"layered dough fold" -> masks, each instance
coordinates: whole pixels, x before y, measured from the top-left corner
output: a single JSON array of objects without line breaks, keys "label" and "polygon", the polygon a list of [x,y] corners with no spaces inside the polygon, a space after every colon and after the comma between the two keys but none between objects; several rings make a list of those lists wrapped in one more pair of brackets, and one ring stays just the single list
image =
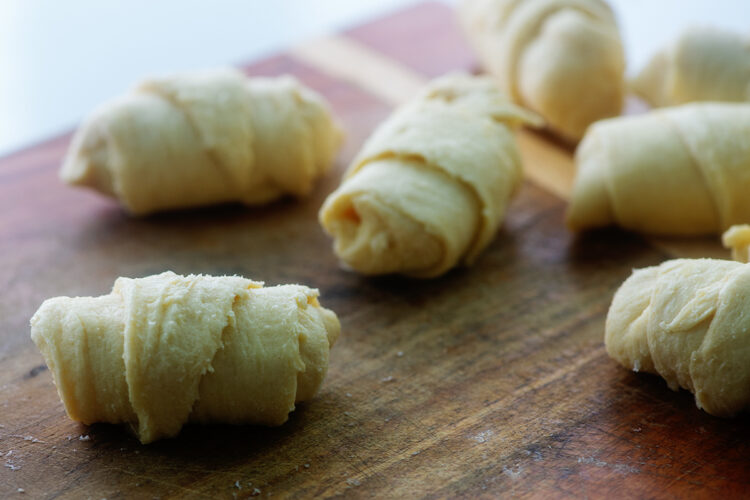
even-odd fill
[{"label": "layered dough fold", "polygon": [[514,101],[542,115],[551,129],[568,139],[576,141],[582,137],[588,125],[597,120],[619,114],[623,105],[624,91],[624,52],[613,13],[607,4],[600,0],[463,0],[459,7],[459,15],[466,34],[475,49],[482,64]]},{"label": "layered dough fold", "polygon": [[695,101],[730,101],[735,102],[750,101],[750,38],[723,30],[708,28],[693,28],[687,30],[670,46],[656,54],[642,71],[631,82],[632,90],[645,99],[654,107],[677,105]]},{"label": "layered dough fold", "polygon": [[312,399],[327,373],[329,350],[341,332],[336,314],[319,306],[317,291],[297,284],[262,288],[262,284],[239,277],[182,276],[167,272],[139,279],[118,278],[110,294],[98,297],[58,297],[46,300],[31,320],[31,336],[47,362],[69,417],[87,424],[96,422],[129,423],[142,443],[176,435],[186,422],[279,425],[286,421],[296,402]]},{"label": "layered dough fold", "polygon": [[90,187],[118,199],[124,208],[133,214],[140,215],[164,210],[236,201],[248,204],[264,203],[286,194],[303,197],[311,190],[314,180],[329,169],[341,141],[341,133],[323,99],[291,77],[269,78],[247,78],[238,71],[228,69],[186,74],[145,81],[130,92],[102,106],[86,119],[75,135],[60,173],[61,179],[70,184]]},{"label": "layered dough fold", "polygon": [[322,227],[335,238],[334,251],[346,265],[363,274],[401,273],[417,277],[435,277],[460,263],[470,264],[491,241],[504,217],[505,209],[521,180],[521,163],[511,128],[523,122],[540,123],[536,116],[510,103],[489,79],[460,75],[450,75],[431,82],[414,100],[397,111],[375,131],[349,168],[340,187],[327,198],[319,214]]},{"label": "layered dough fold", "polygon": [[632,230],[655,234],[686,235],[717,234],[736,224],[750,221],[750,104],[695,103],[656,111],[643,115],[610,119],[593,125],[576,152],[577,172],[567,216],[568,224],[574,231],[613,224]]},{"label": "layered dough fold", "polygon": [[747,409],[750,404],[750,280],[750,265],[729,261],[706,259],[679,259],[665,262],[659,266],[636,270],[623,284],[617,292],[607,315],[605,341],[608,354],[621,364],[635,371],[644,371],[662,376],[674,391],[681,387],[694,393],[697,406],[714,416],[731,416]]}]

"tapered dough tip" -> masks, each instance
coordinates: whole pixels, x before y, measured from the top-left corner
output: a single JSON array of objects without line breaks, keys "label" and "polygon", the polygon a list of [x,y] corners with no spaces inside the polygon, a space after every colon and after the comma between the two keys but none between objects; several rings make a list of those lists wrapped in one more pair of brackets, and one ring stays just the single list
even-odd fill
[{"label": "tapered dough tip", "polygon": [[609,197],[604,183],[599,181],[595,178],[591,179],[581,178],[576,181],[566,214],[566,225],[571,231],[578,232],[593,228],[608,226],[613,222]]},{"label": "tapered dough tip", "polygon": [[607,187],[607,171],[606,167],[608,162],[606,145],[602,143],[599,127],[606,126],[607,120],[591,126],[576,152],[576,174],[574,184],[566,214],[566,224],[569,229],[576,232],[598,227],[605,227],[615,222],[610,196]]},{"label": "tapered dough tip", "polygon": [[333,347],[340,335],[341,331],[341,327],[340,322],[336,314],[332,311],[324,308],[320,308],[320,315],[326,330],[329,347]]},{"label": "tapered dough tip", "polygon": [[80,127],[74,136],[69,149],[59,173],[59,177],[65,184],[92,188],[110,196],[114,196],[113,180],[107,162],[110,154],[105,133],[98,124],[95,116]]},{"label": "tapered dough tip", "polygon": [[648,102],[653,106],[663,106],[666,100],[665,92],[666,74],[669,62],[667,56],[664,52],[658,52],[652,59],[637,75],[628,82],[628,86],[631,91]]},{"label": "tapered dough tip", "polygon": [[112,194],[111,182],[107,173],[106,169],[99,168],[87,158],[79,156],[66,160],[60,171],[60,179],[65,183],[72,186],[86,187],[91,188],[104,193]]},{"label": "tapered dough tip", "polygon": [[638,320],[649,305],[655,282],[659,274],[658,266],[634,270],[632,274],[620,287],[615,294],[606,317],[605,330],[605,344],[608,355],[624,366],[635,371],[653,371],[653,362],[650,354],[645,330],[639,329]]},{"label": "tapered dough tip", "polygon": [[34,343],[41,349],[45,341],[42,333],[45,331],[44,325],[57,320],[58,315],[55,311],[60,308],[60,303],[66,298],[60,297],[53,297],[55,298],[46,299],[40,306],[31,318],[30,323],[31,330],[30,335]]}]

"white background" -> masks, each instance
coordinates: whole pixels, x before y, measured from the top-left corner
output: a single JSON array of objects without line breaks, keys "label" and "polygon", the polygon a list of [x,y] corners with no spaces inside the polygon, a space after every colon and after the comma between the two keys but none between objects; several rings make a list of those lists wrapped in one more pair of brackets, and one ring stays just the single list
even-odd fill
[{"label": "white background", "polygon": [[[73,127],[96,104],[128,89],[135,81],[151,74],[246,62],[314,37],[357,24],[367,19],[418,2],[411,0],[146,0],[113,1],[96,0],[0,0],[0,156]],[[683,27],[694,24],[716,25],[747,32],[750,27],[750,4],[745,0],[611,0],[620,22],[631,73],[642,66],[652,52],[676,36]]]}]

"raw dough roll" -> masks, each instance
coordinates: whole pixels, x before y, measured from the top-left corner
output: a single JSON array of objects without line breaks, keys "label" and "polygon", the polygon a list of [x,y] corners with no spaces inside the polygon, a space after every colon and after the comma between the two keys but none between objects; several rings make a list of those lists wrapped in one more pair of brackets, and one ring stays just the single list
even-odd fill
[{"label": "raw dough roll", "polygon": [[576,152],[577,172],[567,216],[568,225],[574,230],[617,224],[627,229],[655,234],[688,235],[717,234],[734,224],[750,221],[750,104],[695,103],[656,111],[643,115],[605,120],[592,126]]},{"label": "raw dough roll", "polygon": [[706,259],[679,259],[665,262],[659,266],[636,270],[617,291],[607,316],[605,342],[609,355],[627,368],[661,375],[672,389],[685,388],[694,393],[696,404],[710,414],[718,416],[732,416],[750,407],[750,278],[750,265],[729,261]]},{"label": "raw dough roll", "polygon": [[732,258],[737,261],[745,263],[750,262],[750,225],[744,224],[730,227],[722,236],[722,241],[724,246],[732,250]]},{"label": "raw dough roll", "polygon": [[70,184],[90,187],[118,199],[127,211],[139,215],[164,210],[236,201],[248,204],[266,203],[285,194],[304,196],[311,190],[314,180],[329,169],[341,141],[341,134],[322,98],[290,77],[248,79],[238,71],[229,69],[181,75],[145,81],[126,95],[105,104],[87,118],[74,137],[60,173],[61,179]]},{"label": "raw dough roll", "polygon": [[51,371],[69,417],[87,424],[96,422],[129,423],[143,444],[162,438],[175,436],[186,422],[279,425],[286,421],[296,402],[312,399],[327,372],[329,352],[341,330],[336,314],[319,306],[317,291],[297,284],[262,288],[262,284],[239,277],[182,276],[169,272],[140,279],[117,278],[111,293],[100,297],[57,297],[45,301],[31,320],[31,337],[41,351]]},{"label": "raw dough roll", "polygon": [[694,28],[686,31],[668,48],[657,53],[649,63],[631,83],[633,91],[648,101],[652,106],[661,107],[696,101],[750,101],[750,39],[744,38],[737,34],[722,30],[706,28]]},{"label": "raw dough roll", "polygon": [[603,118],[618,115],[622,109],[624,92],[624,53],[614,16],[608,5],[600,0],[464,0],[458,9],[464,29],[482,64],[514,101],[541,114],[553,130],[570,140],[579,140],[590,123]]},{"label": "raw dough roll", "polygon": [[335,238],[335,252],[346,265],[363,274],[401,273],[417,277],[433,277],[444,273],[459,263],[470,264],[492,239],[504,217],[505,209],[521,180],[521,163],[511,128],[524,121],[538,123],[538,118],[511,104],[489,79],[460,75],[449,75],[433,82],[413,101],[400,109],[377,129],[349,168],[340,187],[327,198],[320,212],[320,221],[325,230]]}]

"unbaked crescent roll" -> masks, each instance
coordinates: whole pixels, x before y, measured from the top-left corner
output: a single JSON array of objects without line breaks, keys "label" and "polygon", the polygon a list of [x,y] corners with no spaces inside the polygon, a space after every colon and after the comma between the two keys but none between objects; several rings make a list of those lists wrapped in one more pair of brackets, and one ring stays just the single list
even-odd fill
[{"label": "unbaked crescent roll", "polygon": [[750,262],[750,225],[746,224],[736,225],[729,228],[722,236],[722,241],[724,246],[732,250],[732,258],[736,261],[745,263]]},{"label": "unbaked crescent roll", "polygon": [[570,140],[579,140],[590,123],[603,118],[618,115],[623,107],[625,60],[618,29],[612,11],[603,0],[463,0],[459,7],[459,13],[465,33],[476,51],[481,63],[515,102],[539,113],[553,130]]},{"label": "unbaked crescent roll", "polygon": [[674,105],[697,101],[750,101],[750,39],[728,31],[708,28],[693,28],[686,31],[669,47],[657,53],[631,83],[633,91],[645,99],[653,106],[657,107]]},{"label": "unbaked crescent roll", "polygon": [[505,209],[521,180],[521,163],[511,128],[524,121],[538,123],[538,118],[510,103],[489,79],[460,75],[450,75],[436,80],[426,87],[417,98],[397,111],[375,131],[349,168],[340,187],[327,197],[319,215],[323,228],[335,238],[334,251],[346,265],[363,274],[401,273],[422,278],[438,276],[460,263],[470,264],[492,239],[504,217]]},{"label": "unbaked crescent roll", "polygon": [[314,180],[329,169],[341,141],[341,133],[323,99],[290,77],[270,78],[247,78],[238,71],[228,69],[179,75],[145,81],[130,92],[102,106],[86,119],[75,135],[60,173],[62,180],[73,185],[86,186],[118,199],[127,212],[139,215],[165,210],[227,202],[254,204],[266,203],[285,194],[303,196],[311,190]]},{"label": "unbaked crescent roll", "polygon": [[118,278],[110,294],[97,297],[57,297],[45,301],[31,320],[31,336],[47,362],[69,417],[87,424],[101,422],[129,424],[143,444],[162,438],[176,436],[186,422],[279,425],[286,421],[296,402],[312,399],[327,372],[329,351],[341,331],[336,314],[319,306],[317,291],[296,284],[262,288],[262,284],[239,277],[182,276],[167,272],[139,279]]},{"label": "unbaked crescent roll", "polygon": [[706,259],[679,259],[665,262],[659,266],[636,270],[618,290],[607,315],[605,341],[608,354],[626,368],[661,375],[674,391],[681,387],[694,392],[696,404],[710,414],[718,416],[732,416],[750,407],[750,290],[750,265],[729,261]]},{"label": "unbaked crescent roll", "polygon": [[593,125],[576,152],[577,172],[567,216],[568,224],[574,231],[616,224],[628,229],[653,234],[686,235],[717,234],[734,224],[750,221],[750,104],[695,103],[651,112],[643,115],[609,119]]}]

